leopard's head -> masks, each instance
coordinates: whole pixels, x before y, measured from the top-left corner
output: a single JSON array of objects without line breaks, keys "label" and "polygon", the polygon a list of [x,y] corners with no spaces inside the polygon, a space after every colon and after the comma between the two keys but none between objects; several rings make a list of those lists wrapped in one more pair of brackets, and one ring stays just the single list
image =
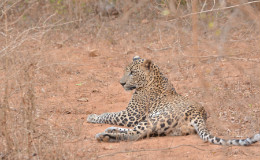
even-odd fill
[{"label": "leopard's head", "polygon": [[147,86],[152,79],[153,79],[152,75],[152,71],[154,67],[154,65],[151,60],[146,60],[142,59],[138,56],[134,56],[133,60],[126,68],[123,76],[120,81],[120,83],[124,88],[126,90],[131,90],[141,88]]}]

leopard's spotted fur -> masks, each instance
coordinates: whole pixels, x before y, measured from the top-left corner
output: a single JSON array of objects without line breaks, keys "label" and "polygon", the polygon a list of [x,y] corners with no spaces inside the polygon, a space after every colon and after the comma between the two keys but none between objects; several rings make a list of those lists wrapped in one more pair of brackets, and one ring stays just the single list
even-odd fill
[{"label": "leopard's spotted fur", "polygon": [[120,81],[125,90],[131,90],[136,89],[126,109],[122,111],[114,113],[105,113],[100,115],[92,114],[88,116],[87,121],[94,123],[105,123],[130,127],[135,127],[132,129],[114,127],[109,127],[102,133],[96,134],[96,139],[100,141],[115,142],[126,140],[132,141],[141,139],[148,136],[159,135],[172,135],[176,136],[181,135],[186,135],[196,133],[205,141],[208,141],[214,144],[227,145],[240,145],[244,146],[252,144],[260,140],[260,134],[256,134],[250,138],[237,140],[225,140],[211,135],[206,126],[206,121],[207,117],[204,108],[198,104],[188,100],[187,98],[177,94],[171,83],[168,80],[160,71],[157,65],[156,65],[151,61],[142,59],[138,57],[134,57],[133,62],[127,66],[123,77]]}]

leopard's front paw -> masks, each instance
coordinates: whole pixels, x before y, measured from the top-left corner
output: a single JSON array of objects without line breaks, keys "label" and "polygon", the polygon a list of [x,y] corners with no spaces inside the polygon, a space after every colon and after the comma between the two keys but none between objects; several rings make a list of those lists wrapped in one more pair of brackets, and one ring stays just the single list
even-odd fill
[{"label": "leopard's front paw", "polygon": [[116,139],[116,136],[108,133],[103,133],[105,132],[101,133],[96,134],[96,136],[95,137],[97,141],[110,142],[118,142],[119,141],[117,137]]},{"label": "leopard's front paw", "polygon": [[94,123],[98,122],[97,121],[97,119],[98,115],[96,114],[90,114],[89,116],[88,114],[87,121],[87,122]]},{"label": "leopard's front paw", "polygon": [[105,133],[98,133],[98,135],[97,133],[95,137],[97,141],[100,141],[109,142],[109,136]]}]

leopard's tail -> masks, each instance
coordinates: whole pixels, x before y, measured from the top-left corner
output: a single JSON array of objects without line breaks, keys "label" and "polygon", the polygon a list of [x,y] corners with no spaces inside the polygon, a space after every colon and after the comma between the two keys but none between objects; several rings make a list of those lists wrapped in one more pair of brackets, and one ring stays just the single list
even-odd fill
[{"label": "leopard's tail", "polygon": [[196,128],[197,133],[200,137],[202,139],[211,143],[219,145],[230,145],[243,146],[247,146],[257,142],[260,141],[260,133],[256,134],[253,136],[249,138],[243,139],[233,139],[227,140],[211,135],[206,127],[204,120],[195,120],[190,123]]}]

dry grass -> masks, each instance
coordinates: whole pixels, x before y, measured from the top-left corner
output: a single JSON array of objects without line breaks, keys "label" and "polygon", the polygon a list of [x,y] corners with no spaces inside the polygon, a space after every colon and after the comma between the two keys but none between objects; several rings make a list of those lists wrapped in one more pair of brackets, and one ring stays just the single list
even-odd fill
[{"label": "dry grass", "polygon": [[[94,143],[93,137],[86,135],[92,131],[84,129],[84,117],[97,109],[94,103],[84,103],[96,98],[108,105],[115,103],[113,100],[125,101],[125,97],[116,99],[120,92],[117,88],[112,91],[109,84],[115,84],[115,77],[119,77],[121,72],[116,68],[122,68],[129,60],[135,54],[154,59],[174,84],[179,92],[203,103],[210,115],[209,120],[210,128],[214,134],[226,137],[244,137],[259,131],[260,101],[260,84],[259,77],[260,47],[259,1],[236,1],[228,0],[221,3],[214,1],[164,1],[127,1],[115,0],[112,6],[118,13],[112,14],[103,8],[113,1],[56,0],[44,1],[30,0],[26,1],[12,0],[0,2],[0,58],[0,116],[1,120],[0,141],[0,158],[5,159],[76,159],[97,158],[105,154],[100,154],[100,149],[79,147]],[[87,83],[93,84],[85,89],[68,85],[72,80],[78,87]],[[226,126],[221,125],[219,121],[224,122]],[[197,4],[197,9],[190,7]],[[87,60],[83,59],[88,56]]]}]

